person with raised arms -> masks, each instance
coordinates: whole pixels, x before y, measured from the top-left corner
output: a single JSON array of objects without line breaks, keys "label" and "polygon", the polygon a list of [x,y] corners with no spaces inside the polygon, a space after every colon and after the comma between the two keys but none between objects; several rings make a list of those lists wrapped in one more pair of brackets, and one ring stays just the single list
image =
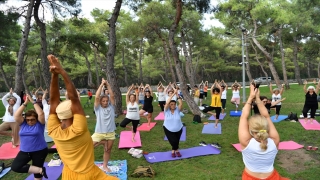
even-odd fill
[{"label": "person with raised arms", "polygon": [[[116,180],[116,177],[109,176],[94,164],[94,151],[93,142],[88,129],[86,117],[78,96],[76,89],[67,72],[65,71],[56,57],[52,55],[48,55],[48,59],[50,63],[50,71],[52,74],[50,89],[50,112],[48,120],[48,134],[53,139],[59,153],[59,155],[64,165],[62,173],[62,179],[65,180],[106,180]],[[68,96],[70,100],[66,100],[60,103],[59,80],[59,74],[63,76],[64,83],[68,92]]]},{"label": "person with raised arms", "polygon": [[166,102],[166,95],[164,89],[164,87],[161,82],[160,82],[157,88],[158,94],[158,102],[160,106],[162,112],[163,110],[164,112],[164,106]]},{"label": "person with raised arms", "polygon": [[[255,88],[255,84],[251,84],[250,89],[250,94],[247,101],[244,106],[240,119],[238,131],[238,136],[240,143],[242,151],[242,155],[245,168],[242,175],[242,180],[258,180],[262,179],[267,180],[284,180],[287,178],[282,178],[279,174],[274,168],[274,161],[276,157],[278,150],[280,139],[279,135],[273,123],[265,106],[262,102],[260,98],[260,92],[258,88]],[[259,110],[261,115],[256,115],[249,117],[251,109],[252,103],[255,98]]]},{"label": "person with raised arms", "polygon": [[140,103],[143,107],[144,104],[145,94],[144,90],[145,88],[142,83],[141,83],[139,87],[139,105]]},{"label": "person with raised arms", "polygon": [[151,120],[152,118],[153,108],[152,101],[153,103],[152,89],[149,84],[146,84],[146,85],[143,90],[145,94],[144,103],[143,107],[139,112],[140,116],[144,117],[144,113],[148,113],[147,115],[148,127],[150,127]]},{"label": "person with raised arms", "polygon": [[[281,90],[279,90],[279,88],[272,89],[272,83],[270,83],[270,91],[272,95],[272,102],[275,102],[282,99],[281,97],[284,90],[284,84],[281,85]],[[280,113],[281,106],[281,102],[277,103],[274,107],[273,105],[271,108],[275,108],[276,110],[276,115],[274,120],[277,120]]]},{"label": "person with raised arms", "polygon": [[237,112],[239,107],[240,101],[240,92],[241,86],[236,80],[234,84],[232,84],[231,88],[232,86],[232,94],[231,103],[234,104],[235,104],[236,108],[235,112]]},{"label": "person with raised arms", "polygon": [[206,101],[208,89],[208,81],[205,81],[204,86],[204,95]]},{"label": "person with raised arms", "polygon": [[[305,101],[303,109],[303,114],[305,122],[306,124],[309,120],[312,125],[313,123],[314,118],[315,120],[315,115],[316,111],[318,108],[317,93],[318,95],[320,83],[319,82],[316,88],[314,86],[310,86],[307,88],[306,89],[307,83],[306,79],[304,82],[304,86],[303,88],[306,95],[305,96]],[[307,114],[310,109],[310,118],[308,118],[308,114]],[[314,83],[316,83],[315,80]]]},{"label": "person with raised arms", "polygon": [[131,94],[131,92],[135,87],[133,83],[128,89],[128,91],[126,95],[126,102],[127,110],[126,117],[120,124],[121,127],[127,127],[127,126],[131,121],[132,125],[132,142],[135,142],[135,135],[137,130],[138,124],[139,126],[140,114],[139,116],[138,94]]},{"label": "person with raised arms", "polygon": [[202,106],[203,102],[203,100],[205,97],[204,89],[204,85],[205,85],[203,81],[199,84],[199,91],[200,93],[199,98],[199,102],[200,102],[199,106]]},{"label": "person with raised arms", "polygon": [[220,83],[221,88],[222,92],[221,95],[221,99],[222,107],[221,114],[225,114],[226,104],[227,98],[227,94],[228,86],[224,81],[223,79]]}]

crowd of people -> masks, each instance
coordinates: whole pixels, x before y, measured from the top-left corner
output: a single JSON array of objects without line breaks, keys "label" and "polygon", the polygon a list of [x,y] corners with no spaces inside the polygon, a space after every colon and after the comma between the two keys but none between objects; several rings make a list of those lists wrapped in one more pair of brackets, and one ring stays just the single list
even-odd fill
[{"label": "crowd of people", "polygon": [[[36,179],[48,178],[44,162],[49,150],[43,134],[47,134],[53,139],[60,157],[64,164],[62,179],[74,180],[79,179],[118,179],[104,173],[111,171],[108,167],[112,146],[116,138],[115,109],[115,98],[110,84],[103,78],[94,98],[94,110],[96,117],[96,124],[94,133],[90,136],[84,111],[80,102],[79,92],[74,86],[70,78],[55,56],[49,55],[51,78],[50,92],[41,88],[33,91],[31,97],[27,94],[21,97],[11,90],[1,99],[6,110],[0,129],[0,134],[12,137],[12,149],[20,145],[20,150],[12,165],[12,170],[21,173],[32,173]],[[285,87],[272,89],[272,84],[270,84],[271,99],[260,95],[259,89],[253,82],[250,87],[250,94],[248,100],[243,105],[239,125],[239,136],[245,168],[242,179],[282,179],[273,166],[275,157],[278,151],[279,135],[270,118],[270,109],[275,108],[276,120],[280,113],[281,103],[286,99],[281,97]],[[156,93],[160,109],[164,114],[163,130],[172,148],[171,154],[172,158],[184,156],[179,152],[179,143],[183,128],[180,114],[182,110],[183,100],[183,94],[178,86],[174,83],[170,83],[166,86],[159,82]],[[152,119],[153,111],[154,94],[150,85],[136,85],[132,84],[128,89],[125,100],[127,108],[125,119],[120,123],[120,127],[132,129],[131,141],[136,142],[135,137],[141,118],[146,118],[149,127]],[[211,96],[211,104],[202,110],[205,114],[215,115],[215,129],[220,121],[220,114],[225,114],[228,86],[223,80],[214,82],[210,88]],[[317,94],[320,87],[308,86],[306,82],[304,88],[306,96],[303,112],[305,123],[313,122],[316,110],[318,107]],[[190,92],[198,106],[204,106],[203,100],[207,98],[209,82],[202,82],[195,86]],[[235,105],[236,112],[240,107],[240,95],[241,85],[236,82],[231,85],[232,93],[231,103]],[[103,164],[100,168],[94,164],[94,148],[100,145],[104,147]],[[60,75],[63,79],[66,89],[66,100],[61,101],[58,80]],[[24,112],[28,104],[32,104],[33,108]],[[89,92],[88,97],[91,102],[93,93]],[[255,115],[250,117],[249,116],[252,109]],[[311,110],[309,120],[307,112]],[[44,94],[39,94],[40,89]]]}]

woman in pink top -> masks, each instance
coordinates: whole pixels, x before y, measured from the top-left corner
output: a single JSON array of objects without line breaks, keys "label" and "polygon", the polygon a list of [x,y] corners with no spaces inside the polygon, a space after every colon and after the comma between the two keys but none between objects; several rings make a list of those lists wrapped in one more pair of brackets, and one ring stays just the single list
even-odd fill
[{"label": "woman in pink top", "polygon": [[[274,125],[271,120],[268,112],[264,105],[260,99],[260,92],[258,88],[254,88],[256,87],[253,83],[250,87],[250,95],[247,101],[244,106],[240,120],[238,132],[238,135],[241,146],[243,159],[245,166],[242,177],[242,180],[258,180],[262,179],[267,180],[284,180],[288,178],[282,178],[274,168],[273,164],[278,151],[278,147],[280,140],[279,135]],[[251,110],[251,106],[254,99],[258,107],[261,115],[254,115],[248,119]]]}]

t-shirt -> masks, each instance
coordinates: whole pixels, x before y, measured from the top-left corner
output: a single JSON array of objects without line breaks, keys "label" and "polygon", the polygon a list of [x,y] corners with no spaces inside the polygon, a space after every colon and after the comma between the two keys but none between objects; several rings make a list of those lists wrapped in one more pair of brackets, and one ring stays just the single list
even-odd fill
[{"label": "t-shirt", "polygon": [[221,99],[227,99],[227,90],[226,89],[222,91],[221,95]]},{"label": "t-shirt", "polygon": [[2,97],[2,102],[5,108],[5,113],[3,117],[3,121],[6,122],[15,122],[15,120],[13,116],[16,111],[20,106],[21,104],[21,100],[20,96],[19,96],[15,93],[11,94],[14,95],[12,96],[16,98],[16,102],[13,106],[13,114],[11,115],[8,110],[9,106],[8,100],[6,99],[10,97],[10,93],[7,93],[6,95]]},{"label": "t-shirt", "polygon": [[[274,102],[280,100],[281,100],[281,94],[275,95],[277,94],[272,94],[272,102]],[[281,105],[281,103],[280,101],[277,105],[276,103],[276,107],[278,105]]]},{"label": "t-shirt", "polygon": [[208,90],[208,86],[204,86],[204,92],[207,92]]},{"label": "t-shirt", "polygon": [[232,95],[233,93],[232,98],[240,98],[240,91],[238,90],[235,91],[234,89],[232,92]]},{"label": "t-shirt", "polygon": [[[178,96],[174,95],[171,100],[177,101],[177,97]],[[166,101],[171,97],[168,95],[166,95]]]},{"label": "t-shirt", "polygon": [[312,95],[307,92],[305,96],[306,97],[305,100],[305,106],[312,107],[316,107],[318,110],[318,106],[317,95],[318,94],[314,93]]},{"label": "t-shirt", "polygon": [[165,109],[164,116],[165,114],[164,122],[163,126],[167,129],[172,132],[178,132],[183,126],[182,121],[181,123],[181,118],[179,109],[176,107],[173,114],[172,115],[171,111],[169,107],[166,111]]},{"label": "t-shirt", "polygon": [[100,103],[97,107],[94,107],[94,109],[96,116],[96,120],[95,133],[105,133],[114,132],[116,128],[115,123],[115,115],[114,106],[109,102],[107,107],[105,108],[101,107]]},{"label": "t-shirt", "polygon": [[202,89],[200,89],[200,94],[204,94],[204,90]]},{"label": "t-shirt", "polygon": [[137,102],[134,102],[133,106],[131,102],[128,102],[127,107],[127,111],[126,118],[130,119],[131,120],[140,120],[139,109],[139,104],[138,106]]},{"label": "t-shirt", "polygon": [[22,124],[20,126],[19,137],[20,135],[20,150],[24,152],[32,152],[42,150],[46,148],[47,146],[47,144],[44,137],[44,131],[45,125],[40,123],[39,121],[34,125],[32,126],[28,125],[26,121],[24,120]]},{"label": "t-shirt", "polygon": [[219,94],[212,94],[212,96],[211,105],[209,106],[214,107],[221,107],[222,103],[221,102],[221,95]]},{"label": "t-shirt", "polygon": [[73,124],[66,129],[62,129],[60,121],[56,114],[50,114],[48,120],[48,135],[53,139],[57,149],[59,151],[59,155],[65,167],[66,166],[71,170],[77,173],[87,173],[95,166],[94,161],[94,151],[93,142],[89,131],[87,125],[87,121],[85,116],[78,114],[74,114],[73,120]]},{"label": "t-shirt", "polygon": [[145,95],[144,102],[144,108],[149,108],[153,107],[152,104],[153,100],[153,96],[148,97],[146,96]]},{"label": "t-shirt", "polygon": [[166,99],[165,92],[158,92],[158,101],[166,101]]},{"label": "t-shirt", "polygon": [[194,97],[200,97],[200,90],[198,88],[196,91],[195,89]]},{"label": "t-shirt", "polygon": [[45,123],[46,121],[45,127],[45,131],[48,132],[47,129],[47,123],[49,115],[50,107],[50,106],[44,98],[42,101],[43,106],[43,110],[45,117]]},{"label": "t-shirt", "polygon": [[88,91],[88,96],[91,97],[92,96],[92,92],[90,91]]},{"label": "t-shirt", "polygon": [[145,96],[144,92],[139,92],[139,100],[142,100],[143,101]]}]

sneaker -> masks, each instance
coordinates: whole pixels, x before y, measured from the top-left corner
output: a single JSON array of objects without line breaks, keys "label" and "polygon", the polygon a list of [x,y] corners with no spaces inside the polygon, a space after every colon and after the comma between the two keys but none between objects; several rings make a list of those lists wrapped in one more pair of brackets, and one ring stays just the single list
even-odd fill
[{"label": "sneaker", "polygon": [[298,122],[296,120],[292,120],[289,122]]},{"label": "sneaker", "polygon": [[202,141],[198,144],[201,146],[207,146],[207,144],[203,141]]},{"label": "sneaker", "polygon": [[235,111],[235,113],[238,113],[238,111]]},{"label": "sneaker", "polygon": [[220,143],[213,143],[210,145],[216,148],[220,148],[219,149],[222,147],[218,144]]},{"label": "sneaker", "polygon": [[60,159],[60,157],[58,153],[54,153],[53,155],[53,159],[56,160]]},{"label": "sneaker", "polygon": [[234,104],[236,105],[236,108],[238,108],[238,104]]}]

